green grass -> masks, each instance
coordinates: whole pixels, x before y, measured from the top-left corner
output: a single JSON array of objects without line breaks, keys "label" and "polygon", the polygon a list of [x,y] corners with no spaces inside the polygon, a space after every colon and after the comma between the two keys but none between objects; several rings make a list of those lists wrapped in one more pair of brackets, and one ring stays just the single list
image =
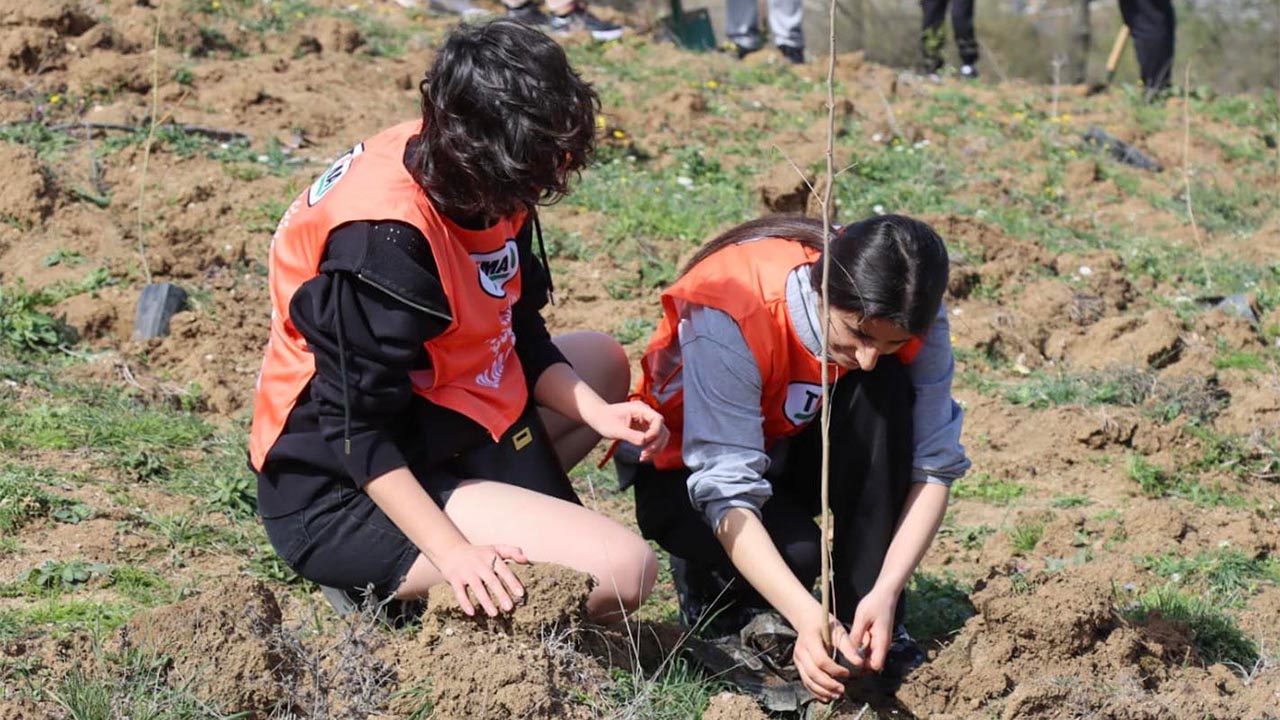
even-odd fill
[{"label": "green grass", "polygon": [[1006,505],[1023,496],[1026,491],[1026,487],[1016,482],[996,477],[984,472],[979,472],[962,479],[954,484],[951,489],[951,496],[956,499],[972,499],[993,504]]},{"label": "green grass", "polygon": [[908,632],[921,643],[940,643],[957,633],[968,619],[976,613],[969,599],[970,586],[958,581],[948,573],[937,575],[925,572],[915,572],[907,589],[906,602],[907,606],[905,622]]},{"label": "green grass", "polygon": [[130,602],[116,602],[110,603],[55,597],[31,602],[17,609],[0,610],[0,626],[13,637],[30,632],[39,632],[61,636],[83,631],[98,633],[109,633],[125,623],[138,608]]},{"label": "green grass", "polygon": [[0,451],[93,449],[135,453],[150,448],[176,448],[193,447],[211,434],[211,428],[206,422],[194,414],[151,407],[117,390],[96,390],[65,385],[46,400],[22,403],[0,399]]},{"label": "green grass", "polygon": [[1162,577],[1183,585],[1204,587],[1211,593],[1210,597],[1220,602],[1237,605],[1245,598],[1257,592],[1262,586],[1280,584],[1280,564],[1268,557],[1251,556],[1237,550],[1227,547],[1197,554],[1193,557],[1171,552],[1158,556],[1147,556],[1140,559],[1140,565]]},{"label": "green grass", "polygon": [[42,309],[53,303],[39,293],[30,293],[20,281],[17,285],[0,286],[0,350],[20,357],[50,352],[71,341],[72,333],[64,322],[53,317]]},{"label": "green grass", "polygon": [[[648,162],[616,153],[602,152],[600,160],[584,173],[578,188],[565,200],[565,204],[600,213],[601,217],[597,228],[598,238],[613,256],[623,261],[632,260],[640,262],[639,276],[630,282],[649,287],[661,286],[674,280],[677,270],[676,261],[681,250],[700,245],[720,229],[749,219],[754,213],[754,199],[747,186],[748,176],[740,171],[728,172],[714,159],[711,151],[694,146],[677,153],[678,162],[661,169]],[[675,247],[659,249],[663,241],[675,241]]]},{"label": "green grass", "polygon": [[1046,525],[1042,522],[1034,521],[1018,525],[1009,531],[1010,542],[1015,552],[1023,555],[1032,553],[1043,536]]},{"label": "green grass", "polygon": [[0,467],[0,533],[13,533],[31,521],[47,518],[66,523],[74,524],[89,518],[93,510],[82,504],[50,493],[47,488],[60,482],[59,478],[51,471],[10,464]]},{"label": "green grass", "polygon": [[166,657],[149,654],[136,649],[129,649],[119,653],[106,653],[99,650],[100,662],[94,664],[95,670],[75,668],[53,686],[44,689],[45,698],[62,707],[72,720],[116,720],[120,718],[143,720],[193,720],[200,718],[229,720],[249,717],[249,712],[226,716],[198,698],[186,686],[174,687],[167,681],[170,662]]},{"label": "green grass", "polygon": [[1087,496],[1079,495],[1062,495],[1050,499],[1050,506],[1059,509],[1083,507],[1093,504],[1093,500]]},{"label": "green grass", "polygon": [[696,669],[688,659],[678,654],[663,665],[659,673],[650,677],[615,670],[598,709],[611,716],[644,718],[648,720],[682,720],[701,717],[713,695],[726,688],[724,682],[709,678]]},{"label": "green grass", "polygon": [[1225,615],[1214,600],[1183,593],[1167,585],[1153,589],[1122,610],[1122,616],[1138,625],[1158,617],[1185,626],[1189,632],[1191,641],[1204,664],[1225,663],[1243,673],[1251,671],[1259,656],[1257,644],[1239,629],[1233,619]]}]

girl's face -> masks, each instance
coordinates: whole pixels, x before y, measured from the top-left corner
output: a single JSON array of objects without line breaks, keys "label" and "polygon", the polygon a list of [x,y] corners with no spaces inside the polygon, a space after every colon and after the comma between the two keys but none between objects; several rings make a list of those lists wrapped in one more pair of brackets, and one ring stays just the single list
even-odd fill
[{"label": "girl's face", "polygon": [[895,353],[913,336],[908,331],[880,318],[865,318],[854,312],[832,309],[830,316],[830,355],[833,362],[848,370],[873,370],[881,355]]}]

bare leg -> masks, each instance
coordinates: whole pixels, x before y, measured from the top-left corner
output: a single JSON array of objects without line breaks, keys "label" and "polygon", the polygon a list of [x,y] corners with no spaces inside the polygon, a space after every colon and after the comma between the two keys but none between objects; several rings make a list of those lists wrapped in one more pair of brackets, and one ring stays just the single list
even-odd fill
[{"label": "bare leg", "polygon": [[[590,573],[598,581],[587,602],[588,617],[599,624],[618,621],[641,604],[651,591],[657,574],[657,557],[641,537],[617,522],[583,507],[531,491],[494,481],[474,480],[463,482],[450,498],[444,510],[469,541],[476,544],[508,544],[520,547],[531,562],[552,562]],[[420,555],[395,595],[400,598],[422,597],[432,585],[443,582],[442,576],[424,556]]]},{"label": "bare leg", "polygon": [[[581,378],[609,403],[622,402],[629,392],[630,374],[629,362],[620,344],[611,336],[597,332],[578,332],[557,336],[552,339]],[[563,467],[566,471],[578,464],[598,443],[601,437],[589,428],[547,408],[540,408],[539,412]]]}]

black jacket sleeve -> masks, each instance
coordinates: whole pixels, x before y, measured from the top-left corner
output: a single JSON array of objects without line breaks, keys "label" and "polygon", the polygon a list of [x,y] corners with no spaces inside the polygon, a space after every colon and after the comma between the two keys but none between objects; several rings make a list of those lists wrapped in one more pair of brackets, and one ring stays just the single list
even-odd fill
[{"label": "black jacket sleeve", "polygon": [[515,351],[520,360],[531,393],[542,373],[552,365],[568,361],[553,342],[540,311],[549,302],[549,271],[539,260],[533,237],[533,221],[531,215],[521,228],[516,239],[521,265],[521,295],[512,308],[512,322],[515,335]]},{"label": "black jacket sleeve", "polygon": [[440,284],[437,266],[425,239],[415,228],[399,223],[356,222],[331,232],[319,275],[300,286],[290,304],[291,319],[306,340],[317,364],[311,387],[323,439],[358,486],[407,463],[404,451],[397,445],[395,424],[414,399],[409,372],[429,366],[423,343],[444,331],[450,323],[449,303]]}]

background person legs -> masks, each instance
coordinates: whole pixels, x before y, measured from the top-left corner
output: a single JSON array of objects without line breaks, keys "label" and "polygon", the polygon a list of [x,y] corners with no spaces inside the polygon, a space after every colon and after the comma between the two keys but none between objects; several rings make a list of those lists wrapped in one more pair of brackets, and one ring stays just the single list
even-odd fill
[{"label": "background person legs", "polygon": [[[974,0],[952,0],[951,9],[951,21],[962,66],[961,71],[962,75],[971,76],[976,76],[976,67],[979,57],[979,45],[975,34],[974,11]],[[971,71],[966,73],[966,67]]]},{"label": "background person legs", "polygon": [[1160,91],[1170,86],[1175,47],[1176,16],[1171,0],[1120,0],[1119,4],[1124,21],[1131,33],[1144,85],[1150,91]]},{"label": "background person legs", "polygon": [[946,40],[946,29],[944,25],[947,12],[948,0],[922,0],[921,4],[922,14],[921,47],[923,60],[921,70],[926,74],[939,72],[944,65],[943,50]]}]

